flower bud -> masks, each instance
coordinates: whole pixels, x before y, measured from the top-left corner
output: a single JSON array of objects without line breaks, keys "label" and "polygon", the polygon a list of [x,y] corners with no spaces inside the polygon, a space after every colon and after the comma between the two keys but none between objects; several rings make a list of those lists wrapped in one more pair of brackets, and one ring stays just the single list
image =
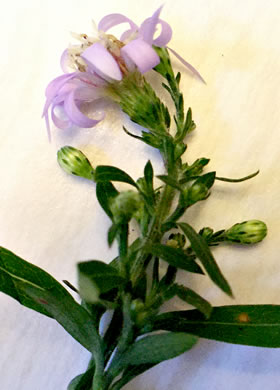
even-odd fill
[{"label": "flower bud", "polygon": [[208,227],[204,227],[206,228],[201,229],[199,233],[203,238],[207,241],[212,237],[214,232],[212,228]]},{"label": "flower bud", "polygon": [[169,237],[167,243],[166,241],[166,245],[175,248],[182,248],[185,246],[186,240],[185,236],[183,234],[179,233],[171,233]]},{"label": "flower bud", "polygon": [[91,180],[94,180],[94,170],[86,156],[82,152],[75,148],[70,146],[65,146],[60,149],[57,154],[57,159],[60,166],[65,172]]},{"label": "flower bud", "polygon": [[189,189],[187,193],[188,200],[189,204],[193,204],[204,199],[207,195],[209,190],[207,186],[205,184],[197,182],[195,182]]},{"label": "flower bud", "polygon": [[115,223],[129,222],[129,220],[133,217],[139,218],[139,212],[142,208],[142,202],[139,194],[136,192],[130,190],[119,193],[116,197],[114,197],[111,203],[110,207]]},{"label": "flower bud", "polygon": [[267,234],[267,227],[265,223],[261,221],[257,220],[251,220],[235,224],[229,229],[225,232],[225,238],[227,241],[236,242],[242,244],[251,244],[256,243],[262,241]]}]

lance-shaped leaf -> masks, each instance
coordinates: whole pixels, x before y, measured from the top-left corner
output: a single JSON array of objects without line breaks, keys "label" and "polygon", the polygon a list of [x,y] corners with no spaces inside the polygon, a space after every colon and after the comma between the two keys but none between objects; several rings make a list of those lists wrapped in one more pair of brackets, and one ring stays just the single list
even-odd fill
[{"label": "lance-shaped leaf", "polygon": [[154,176],[152,164],[151,165],[150,159],[146,164],[144,170],[144,175],[147,186],[147,188],[148,192],[152,194],[153,192],[153,176]]},{"label": "lance-shaped leaf", "polygon": [[64,287],[57,282],[53,277],[38,267],[27,262],[6,249],[0,248],[0,290],[14,298],[24,305],[52,317],[74,338],[87,349],[92,352],[99,348],[99,337],[88,312],[79,305],[67,291]]},{"label": "lance-shaped leaf", "polygon": [[202,314],[197,310],[171,312],[160,315],[155,320],[153,329],[157,330],[161,329],[165,330],[190,333],[200,337],[234,344],[238,344],[262,347],[280,348],[280,305],[233,305],[229,306],[214,307],[210,318],[206,320]]},{"label": "lance-shaped leaf", "polygon": [[111,182],[98,182],[96,186],[96,195],[99,202],[99,203],[107,215],[112,219],[113,217],[110,207],[110,204],[113,198],[117,196],[119,193],[116,189]]},{"label": "lance-shaped leaf", "polygon": [[195,336],[184,333],[177,333],[169,332],[165,333],[147,336],[137,341],[129,348],[124,357],[124,362],[127,362],[131,365],[153,364],[156,363],[156,364],[166,360],[174,358],[178,356],[188,350],[192,348],[197,341],[197,339]]},{"label": "lance-shaped leaf", "polygon": [[100,261],[92,260],[94,261],[83,262],[78,264],[79,278],[79,289],[81,297],[87,302],[94,303],[98,301],[100,295],[109,291],[122,285],[126,282],[119,274],[117,269]]},{"label": "lance-shaped leaf", "polygon": [[176,248],[161,244],[149,244],[144,248],[148,253],[158,257],[165,261],[169,264],[177,268],[183,269],[183,270],[195,273],[203,274],[203,272],[199,265],[194,261],[195,257],[193,256],[186,255],[182,249]]},{"label": "lance-shaped leaf", "polygon": [[182,285],[178,285],[176,283],[173,287],[175,290],[177,296],[182,300],[193,306],[199,310],[200,312],[204,314],[206,318],[210,317],[212,311],[212,307],[210,303],[194,291]]},{"label": "lance-shaped leaf", "polygon": [[116,167],[112,166],[103,166],[101,165],[96,167],[95,174],[95,180],[97,183],[100,182],[106,182],[111,181],[124,182],[132,185],[133,186],[137,187],[136,183],[135,182],[127,173],[120,169]]},{"label": "lance-shaped leaf", "polygon": [[203,265],[205,269],[209,276],[216,285],[221,288],[224,292],[230,296],[232,296],[232,292],[230,287],[220,270],[204,238],[197,233],[195,231],[191,226],[186,223],[179,223],[178,225],[186,235],[190,242],[193,250],[196,255]]}]

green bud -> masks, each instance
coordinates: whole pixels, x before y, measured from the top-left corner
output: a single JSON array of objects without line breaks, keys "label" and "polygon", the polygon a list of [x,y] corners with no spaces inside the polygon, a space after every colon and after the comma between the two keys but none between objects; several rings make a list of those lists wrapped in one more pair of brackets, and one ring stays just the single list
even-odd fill
[{"label": "green bud", "polygon": [[60,166],[65,172],[91,180],[94,180],[94,170],[86,156],[82,152],[75,148],[70,146],[63,146],[57,153],[57,159]]},{"label": "green bud", "polygon": [[171,234],[170,235],[168,241],[166,242],[166,246],[167,245],[174,248],[182,248],[185,246],[186,240],[185,236],[183,234],[179,233],[173,233]]},{"label": "green bud", "polygon": [[110,207],[115,223],[129,222],[130,219],[134,217],[137,218],[139,217],[139,211],[142,210],[142,201],[140,197],[139,193],[130,190],[119,193],[116,197],[115,196],[112,200]]},{"label": "green bud", "polygon": [[250,220],[244,222],[235,224],[229,229],[225,233],[225,238],[227,241],[236,242],[242,244],[253,244],[262,241],[267,234],[267,227],[265,223],[261,221],[257,220]]},{"label": "green bud", "polygon": [[206,227],[202,229],[201,229],[199,233],[207,242],[213,235],[214,231],[212,228]]},{"label": "green bud", "polygon": [[196,182],[188,189],[187,194],[188,200],[190,204],[193,204],[204,199],[207,195],[209,190],[207,186],[205,184]]}]

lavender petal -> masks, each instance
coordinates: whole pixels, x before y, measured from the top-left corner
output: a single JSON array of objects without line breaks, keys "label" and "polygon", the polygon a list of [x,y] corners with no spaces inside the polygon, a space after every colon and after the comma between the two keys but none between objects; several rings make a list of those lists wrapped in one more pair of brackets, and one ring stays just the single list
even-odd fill
[{"label": "lavender petal", "polygon": [[189,63],[180,56],[177,52],[172,49],[168,47],[167,47],[169,51],[171,51],[180,62],[186,67],[195,75],[205,84],[206,84],[206,82],[197,70]]},{"label": "lavender petal", "polygon": [[156,29],[156,27],[159,21],[159,17],[161,10],[163,6],[162,6],[156,10],[152,16],[152,17],[146,19],[141,25],[139,30],[139,34],[145,42],[146,42],[151,45],[153,44],[153,37],[155,33]]},{"label": "lavender petal", "polygon": [[128,18],[124,15],[117,13],[113,13],[115,14],[111,14],[107,15],[101,19],[98,25],[98,30],[105,32],[109,30],[111,28],[115,26],[126,22],[130,24],[131,29],[136,30],[138,29],[138,27],[132,20]]},{"label": "lavender petal", "polygon": [[130,42],[121,49],[121,53],[126,62],[132,61],[137,67],[142,74],[150,70],[160,63],[160,58],[150,44],[139,38]]},{"label": "lavender petal", "polygon": [[75,98],[75,91],[73,91],[69,93],[64,102],[64,108],[67,115],[72,122],[76,125],[83,128],[89,128],[93,127],[99,123],[104,117],[104,113],[103,112],[100,119],[91,119],[89,118],[81,112],[76,103]]},{"label": "lavender petal", "polygon": [[118,65],[116,61],[103,45],[97,42],[85,50],[81,56],[85,60],[89,67],[93,71],[105,79],[114,80],[120,81],[122,78],[122,74]]}]

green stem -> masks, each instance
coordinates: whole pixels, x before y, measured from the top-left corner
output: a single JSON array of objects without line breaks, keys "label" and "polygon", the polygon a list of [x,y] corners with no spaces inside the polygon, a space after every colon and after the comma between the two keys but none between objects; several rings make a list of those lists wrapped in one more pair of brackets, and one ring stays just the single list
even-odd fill
[{"label": "green stem", "polygon": [[124,368],[122,358],[128,347],[130,346],[134,339],[133,323],[130,316],[130,308],[131,300],[130,296],[126,295],[123,300],[123,321],[122,332],[117,346],[113,357],[111,361],[107,370],[106,379],[107,386],[109,386],[115,377],[119,375],[120,371]]}]

